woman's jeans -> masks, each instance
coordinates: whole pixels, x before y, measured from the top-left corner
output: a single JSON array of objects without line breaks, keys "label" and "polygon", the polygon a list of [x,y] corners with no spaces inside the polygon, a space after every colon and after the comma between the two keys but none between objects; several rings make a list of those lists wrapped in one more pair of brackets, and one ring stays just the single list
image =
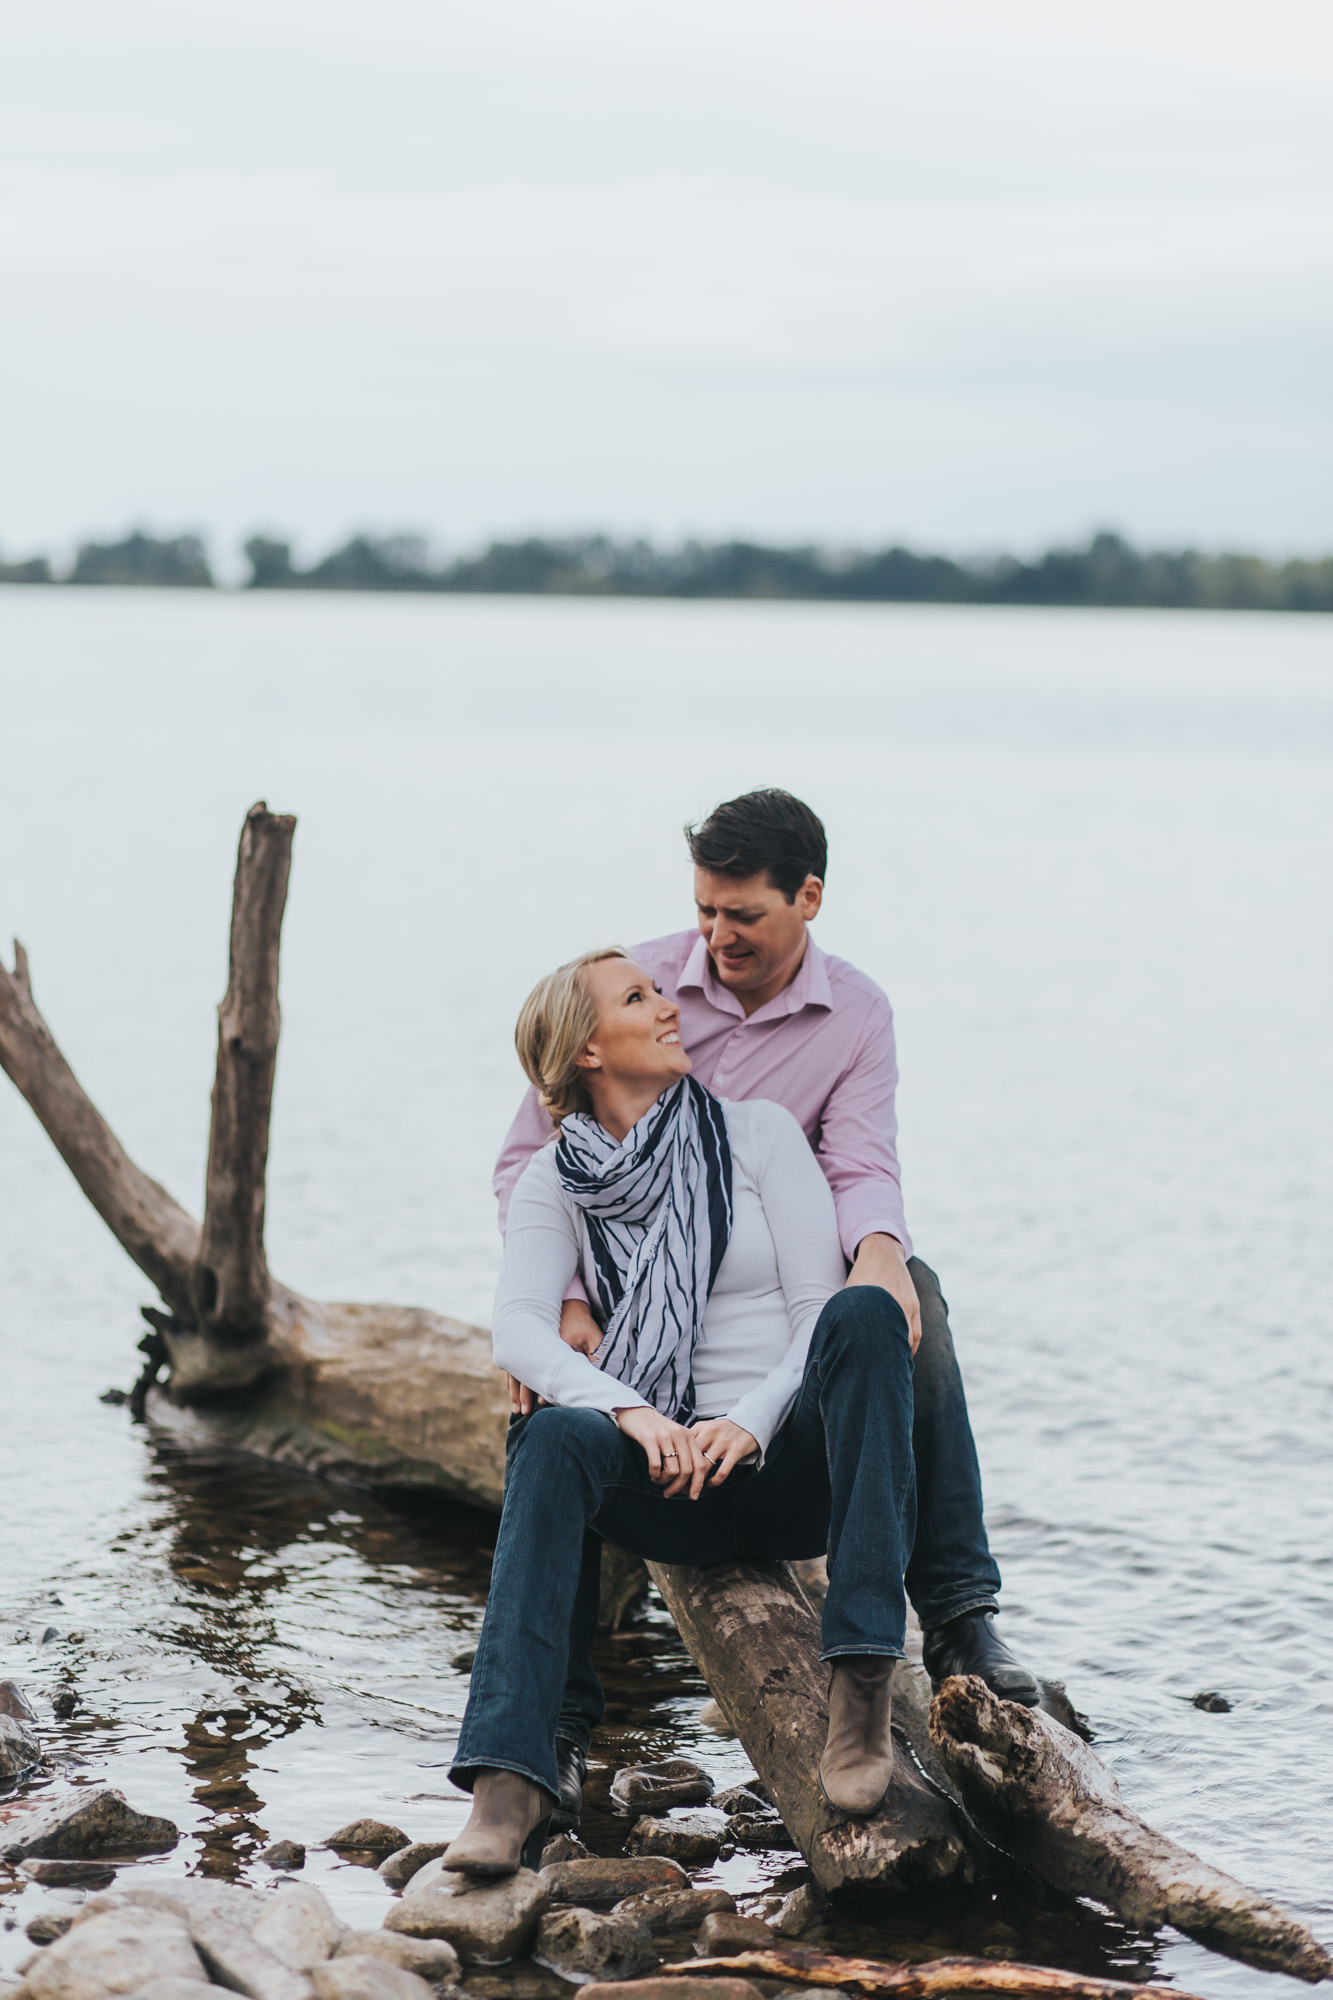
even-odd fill
[{"label": "woman's jeans", "polygon": [[587,1532],[650,1560],[704,1566],[744,1557],[806,1558],[828,1553],[829,1589],[823,1613],[821,1657],[903,1654],[906,1611],[903,1577],[915,1534],[912,1359],[905,1316],[887,1291],[869,1286],[840,1291],[824,1308],[812,1338],[800,1394],[759,1468],[737,1467],[720,1489],[668,1499],[649,1478],[645,1452],[599,1411],[546,1407],[510,1425],[504,1502],[488,1604],[451,1777],[467,1790],[480,1768],[518,1771],[556,1796],[555,1736],[568,1679],[586,1711],[600,1713],[601,1698],[587,1653],[597,1613],[584,1556]]}]

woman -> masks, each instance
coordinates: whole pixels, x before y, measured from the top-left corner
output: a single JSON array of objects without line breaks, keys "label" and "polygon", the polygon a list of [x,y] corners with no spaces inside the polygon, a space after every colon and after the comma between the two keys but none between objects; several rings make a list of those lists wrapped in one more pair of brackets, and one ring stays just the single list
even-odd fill
[{"label": "woman", "polygon": [[[692,1079],[676,1008],[620,950],[589,953],[541,981],[523,1008],[516,1037],[520,1058],[560,1128],[558,1142],[532,1160],[513,1195],[494,1317],[495,1362],[538,1392],[547,1405],[511,1424],[504,1501],[489,1600],[452,1776],[475,1799],[467,1826],[446,1852],[445,1865],[498,1876],[535,1861],[558,1787],[554,1738],[565,1682],[588,1621],[575,1615],[585,1531],[651,1559],[705,1565],[741,1556],[830,1558],[821,1657],[831,1663],[829,1738],[818,1775],[830,1802],[853,1815],[875,1811],[891,1775],[889,1680],[906,1631],[902,1575],[914,1532],[911,1359],[906,1319],[891,1295],[874,1285],[848,1289],[829,1187],[795,1119],[774,1103],[719,1101]],[[577,1270],[604,1334],[594,1359],[559,1339],[560,1304]]]}]

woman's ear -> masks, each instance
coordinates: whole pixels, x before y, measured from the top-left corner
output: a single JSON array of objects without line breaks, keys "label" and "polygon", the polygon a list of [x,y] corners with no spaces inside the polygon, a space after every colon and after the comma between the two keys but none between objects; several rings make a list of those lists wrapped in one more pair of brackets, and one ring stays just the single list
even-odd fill
[{"label": "woman's ear", "polygon": [[586,1069],[601,1068],[601,1059],[592,1052],[591,1048],[587,1047],[579,1055],[574,1058],[575,1066]]}]

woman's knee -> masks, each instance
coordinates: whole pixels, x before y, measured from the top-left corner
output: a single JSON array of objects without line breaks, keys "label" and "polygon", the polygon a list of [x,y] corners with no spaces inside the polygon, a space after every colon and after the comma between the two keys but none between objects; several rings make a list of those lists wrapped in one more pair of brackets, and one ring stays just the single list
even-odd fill
[{"label": "woman's knee", "polygon": [[563,1464],[588,1468],[610,1462],[619,1454],[620,1434],[613,1420],[596,1410],[548,1406],[537,1409],[523,1421],[520,1433],[513,1442],[513,1465],[541,1466],[549,1476]]},{"label": "woman's knee", "polygon": [[883,1358],[886,1351],[900,1350],[911,1360],[910,1336],[906,1315],[897,1300],[884,1288],[874,1285],[858,1285],[846,1288],[831,1299],[825,1309],[829,1322],[829,1333],[845,1350]]}]

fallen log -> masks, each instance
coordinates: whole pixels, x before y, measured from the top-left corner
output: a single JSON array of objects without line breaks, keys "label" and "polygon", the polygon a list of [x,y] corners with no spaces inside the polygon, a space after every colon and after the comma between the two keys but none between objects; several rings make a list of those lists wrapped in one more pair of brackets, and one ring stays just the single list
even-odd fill
[{"label": "fallen log", "polygon": [[1052,2000],[1198,2000],[1179,1988],[1090,1978],[1025,1963],[958,1957],[915,1963],[894,1964],[796,1949],[760,1948],[733,1955],[701,1958],[662,1967],[660,1975],[748,1976],[783,1980],[790,1984],[833,1987],[866,1995],[892,1994],[903,2000],[929,2000],[956,1993],[1017,1996],[1052,1996]]},{"label": "fallen log", "polygon": [[932,1704],[929,1736],[969,1811],[993,1839],[1045,1880],[1073,1894],[1090,1897],[1145,1930],[1167,1923],[1229,1956],[1315,1982],[1333,1976],[1333,1958],[1294,1916],[1150,1827],[1124,1803],[1114,1777],[1081,1740],[1043,1712],[999,1700],[977,1676],[946,1681]]},{"label": "fallen log", "polygon": [[[258,807],[248,816],[238,863],[228,998],[220,1015],[220,1081],[215,1089],[206,1231],[133,1163],[85,1095],[35,1005],[26,954],[16,943],[13,974],[0,965],[0,1063],[29,1103],[102,1218],[166,1302],[166,1315],[147,1308],[171,1374],[148,1398],[148,1412],[188,1439],[244,1450],[322,1474],[388,1487],[427,1488],[494,1512],[500,1505],[508,1401],[485,1332],[424,1310],[388,1305],[314,1303],[269,1275],[263,1253],[263,1184],[277,1029],[278,946],[293,822]],[[1017,1812],[1018,1783],[1001,1811],[979,1770],[1013,1734],[999,1728],[992,1746],[946,1726],[955,1709],[938,1707],[940,1734],[928,1721],[929,1685],[918,1666],[906,1662],[894,1679],[900,1756],[887,1808],[868,1822],[838,1824],[822,1805],[814,1778],[824,1729],[823,1686],[813,1605],[786,1564],[742,1565],[711,1572],[660,1568],[657,1584],[717,1701],[765,1780],[824,1892],[895,1891],[969,1875],[981,1845],[958,1801],[993,1840],[1000,1820],[1033,1872],[1076,1893],[1107,1901],[1108,1876],[1135,1922],[1173,1922],[1232,1955],[1322,1978],[1333,1966],[1298,1921],[1156,1836],[1121,1805],[1111,1777],[1075,1737],[1067,1770],[1052,1760]],[[1166,1878],[1180,1856],[1193,1872],[1180,1894],[1168,1895]],[[1083,1798],[1102,1800],[1101,1815],[1083,1809]]]}]

